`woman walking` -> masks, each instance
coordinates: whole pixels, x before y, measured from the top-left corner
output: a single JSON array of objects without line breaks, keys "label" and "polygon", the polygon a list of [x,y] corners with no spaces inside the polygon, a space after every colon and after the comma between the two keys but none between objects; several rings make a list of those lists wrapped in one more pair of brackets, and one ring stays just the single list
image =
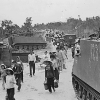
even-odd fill
[{"label": "woman walking", "polygon": [[23,73],[24,67],[22,61],[21,61],[19,56],[17,56],[17,61],[16,59],[17,64],[18,64],[22,67],[21,76],[21,80],[23,84]]},{"label": "woman walking", "polygon": [[22,73],[22,69],[21,65],[16,62],[13,68],[14,73],[17,85],[18,85],[18,93],[20,91],[21,87],[21,82],[22,78],[21,73]]},{"label": "woman walking", "polygon": [[59,70],[57,60],[55,55],[50,55],[51,60],[54,72],[55,78],[57,81],[58,83],[59,81]]},{"label": "woman walking", "polygon": [[[47,61],[47,63],[46,63],[47,66],[45,67],[45,77],[47,81],[48,89],[50,93],[52,93],[52,89],[53,89],[53,91],[55,92],[55,88],[54,88],[54,71],[52,66],[52,62],[49,61]],[[51,88],[53,88],[51,89]]]},{"label": "woman walking", "polygon": [[66,48],[62,48],[62,52],[63,60],[63,69],[66,69],[66,60],[68,59],[67,56],[65,49]]},{"label": "woman walking", "polygon": [[63,65],[63,57],[62,52],[58,46],[56,49],[57,50],[56,55],[57,61],[60,71],[62,71]]}]

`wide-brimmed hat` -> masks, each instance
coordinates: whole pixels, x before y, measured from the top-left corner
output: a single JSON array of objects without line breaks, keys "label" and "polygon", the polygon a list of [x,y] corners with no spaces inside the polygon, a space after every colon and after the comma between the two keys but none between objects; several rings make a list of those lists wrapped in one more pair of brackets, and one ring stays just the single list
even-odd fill
[{"label": "wide-brimmed hat", "polygon": [[14,74],[14,70],[13,72],[12,68],[6,68],[6,72],[10,71],[10,74],[13,75]]},{"label": "wide-brimmed hat", "polygon": [[43,64],[48,65],[48,64],[51,65],[52,63],[52,62],[48,60],[49,61],[44,61]]},{"label": "wide-brimmed hat", "polygon": [[2,67],[3,65],[5,69],[7,67],[3,64],[0,65]]},{"label": "wide-brimmed hat", "polygon": [[12,68],[7,68],[5,69],[13,72]]},{"label": "wide-brimmed hat", "polygon": [[14,61],[13,59],[12,63],[16,63],[15,59]]},{"label": "wide-brimmed hat", "polygon": [[3,64],[1,64],[1,66],[6,66]]}]

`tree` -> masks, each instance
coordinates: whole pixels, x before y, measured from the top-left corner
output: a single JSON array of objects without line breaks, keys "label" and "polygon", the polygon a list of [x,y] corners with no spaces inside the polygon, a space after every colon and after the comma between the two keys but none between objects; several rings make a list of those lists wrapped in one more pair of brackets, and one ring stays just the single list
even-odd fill
[{"label": "tree", "polygon": [[14,23],[10,20],[4,20],[3,22],[2,20],[1,26],[3,30],[3,35],[8,37],[12,32],[12,23]]},{"label": "tree", "polygon": [[25,35],[29,35],[29,36],[33,35],[33,31],[32,22],[32,17],[28,17],[27,16],[26,21],[22,27],[23,32],[24,30]]},{"label": "tree", "polygon": [[7,26],[11,26],[13,22],[10,20],[6,20],[2,21],[1,25],[2,27],[6,27],[7,29]]}]

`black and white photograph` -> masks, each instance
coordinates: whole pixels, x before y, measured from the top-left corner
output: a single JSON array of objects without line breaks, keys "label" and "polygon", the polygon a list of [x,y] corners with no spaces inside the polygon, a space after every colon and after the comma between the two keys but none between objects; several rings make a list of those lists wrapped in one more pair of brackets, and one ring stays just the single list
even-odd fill
[{"label": "black and white photograph", "polygon": [[0,0],[0,100],[100,100],[100,41],[100,0]]}]

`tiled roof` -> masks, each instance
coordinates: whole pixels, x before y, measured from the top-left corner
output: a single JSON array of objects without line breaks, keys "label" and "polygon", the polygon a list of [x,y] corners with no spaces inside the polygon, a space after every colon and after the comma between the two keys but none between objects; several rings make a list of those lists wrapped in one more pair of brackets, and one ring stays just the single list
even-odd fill
[{"label": "tiled roof", "polygon": [[43,40],[42,36],[30,36],[32,37],[26,36],[15,36],[17,37],[13,37],[12,41],[13,39],[13,44],[20,43],[46,43],[44,39]]}]

